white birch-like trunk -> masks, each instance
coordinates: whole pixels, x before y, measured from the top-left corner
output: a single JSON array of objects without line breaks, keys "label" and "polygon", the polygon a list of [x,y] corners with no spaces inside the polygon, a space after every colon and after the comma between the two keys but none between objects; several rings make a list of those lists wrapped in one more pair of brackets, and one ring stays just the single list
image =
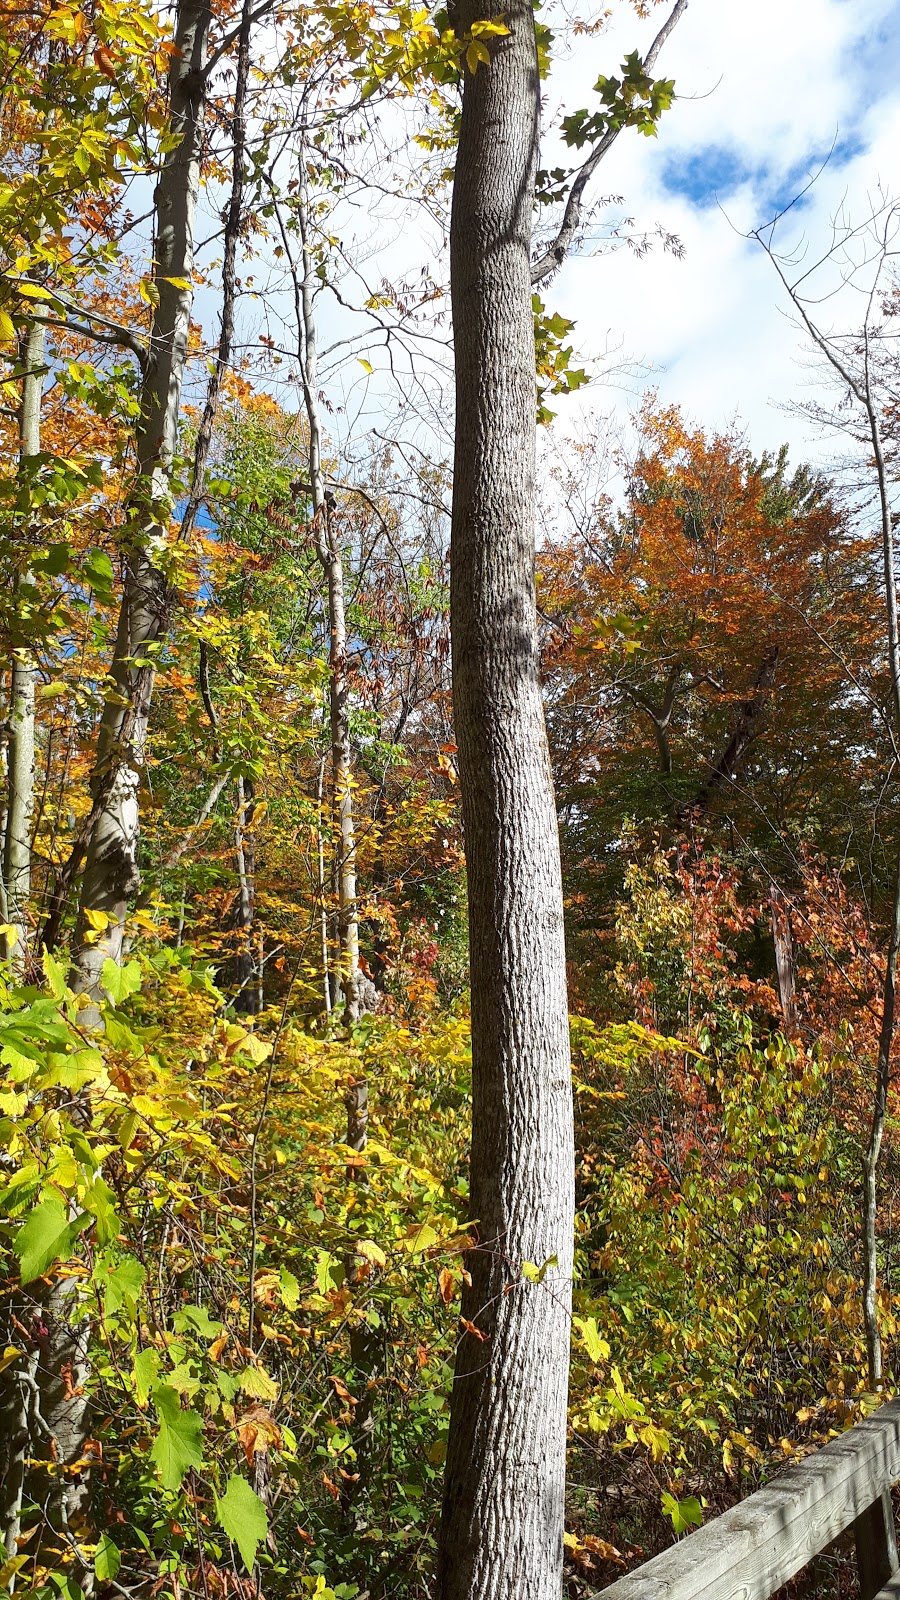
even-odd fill
[{"label": "white birch-like trunk", "polygon": [[[31,885],[31,836],[35,780],[35,697],[36,669],[32,652],[24,645],[15,650],[11,664],[5,831],[3,843],[3,874],[6,896],[6,920],[15,930],[15,947],[10,951],[15,965],[22,970],[27,964],[30,936],[28,909]],[[20,413],[20,463],[40,453],[41,404],[45,371],[45,314],[39,306],[27,335],[22,382]],[[19,589],[27,589],[33,581],[29,570],[21,575]]]}]

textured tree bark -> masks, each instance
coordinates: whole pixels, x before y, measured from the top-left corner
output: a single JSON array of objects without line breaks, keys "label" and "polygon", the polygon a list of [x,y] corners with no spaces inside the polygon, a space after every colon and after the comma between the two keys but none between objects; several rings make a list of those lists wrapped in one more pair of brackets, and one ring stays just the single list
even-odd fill
[{"label": "textured tree bark", "polygon": [[796,998],[794,949],[789,910],[779,887],[774,881],[769,884],[768,896],[770,905],[778,991],[787,1038],[795,1038],[799,1033],[799,1021]]},{"label": "textured tree bark", "polygon": [[[33,1396],[36,1390],[36,1372],[38,1352],[36,1347],[4,1370],[0,1378],[0,1533],[6,1560],[16,1557],[21,1527],[27,1464],[30,1457],[35,1453],[33,1440],[37,1435],[33,1413]],[[10,1314],[23,1311],[22,1295],[18,1294],[7,1301],[3,1309],[4,1344],[8,1349],[19,1336]],[[11,1594],[15,1585],[15,1573],[8,1582]]]},{"label": "textured tree bark", "polygon": [[[139,786],[154,683],[156,648],[167,631],[172,600],[161,562],[167,539],[180,402],[191,315],[194,219],[199,183],[210,0],[180,0],[169,78],[171,129],[181,140],[165,159],[155,194],[156,226],[155,286],[158,293],[136,442],[139,475],[130,503],[124,547],[123,595],[110,674],[112,685],[103,713],[93,780],[93,819],[87,844],[75,947],[74,986],[98,997],[102,965],[108,957],[120,961],[128,903],[138,890]],[[109,925],[100,937],[88,943],[86,910],[105,912]]]},{"label": "textured tree bark", "polygon": [[[35,774],[35,660],[26,645],[14,652],[11,668],[5,833],[3,843],[3,878],[6,894],[6,921],[17,931],[13,960],[20,969],[27,965],[29,942],[28,904],[31,884],[31,835]],[[42,308],[36,308],[26,343],[20,407],[20,463],[40,453],[40,421],[45,362],[45,316]],[[27,570],[21,577],[19,589],[30,587],[31,575]]]},{"label": "textured tree bark", "polygon": [[[472,1284],[463,1290],[463,1329],[457,1351],[438,1563],[439,1600],[557,1600],[561,1591],[574,1196],[573,1119],[557,818],[538,673],[534,576],[536,382],[529,256],[539,124],[539,86],[533,11],[527,0],[500,5],[461,4],[453,21],[460,36],[477,18],[501,14],[511,34],[491,44],[491,65],[466,74],[451,223],[451,277],[456,373],[456,437],[451,544],[451,619],[454,707],[468,872],[473,1068],[471,1207],[479,1243],[466,1258]],[[556,1257],[539,1283],[522,1274],[523,1261],[541,1266]]]}]

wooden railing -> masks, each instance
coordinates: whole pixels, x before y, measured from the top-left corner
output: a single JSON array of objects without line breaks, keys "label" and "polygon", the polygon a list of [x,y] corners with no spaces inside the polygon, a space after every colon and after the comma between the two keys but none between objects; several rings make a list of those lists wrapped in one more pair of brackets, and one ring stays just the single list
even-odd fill
[{"label": "wooden railing", "polygon": [[900,1600],[900,1578],[890,1488],[900,1477],[900,1399],[887,1404],[839,1438],[788,1469],[757,1492],[602,1592],[602,1600],[767,1600],[848,1528],[853,1527],[861,1600]]}]

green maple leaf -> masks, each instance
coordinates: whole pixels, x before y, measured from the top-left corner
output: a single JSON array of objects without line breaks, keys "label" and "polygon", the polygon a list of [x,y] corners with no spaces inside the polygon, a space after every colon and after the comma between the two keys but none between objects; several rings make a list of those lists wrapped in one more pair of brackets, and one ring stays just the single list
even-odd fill
[{"label": "green maple leaf", "polygon": [[33,1211],[13,1240],[13,1247],[19,1259],[21,1283],[27,1283],[42,1275],[57,1258],[68,1257],[77,1226],[71,1219],[66,1205],[57,1194],[49,1194]]},{"label": "green maple leaf", "polygon": [[221,1498],[216,1494],[215,1500],[217,1520],[226,1534],[237,1546],[248,1572],[252,1573],[260,1543],[265,1539],[268,1526],[267,1514],[263,1503],[244,1478],[239,1475],[232,1475],[228,1481],[225,1493]]},{"label": "green maple leaf", "polygon": [[188,1470],[202,1465],[202,1420],[195,1412],[182,1410],[177,1390],[162,1382],[154,1387],[152,1394],[160,1425],[159,1432],[150,1452],[151,1458],[157,1466],[163,1487],[170,1489],[179,1488]]}]

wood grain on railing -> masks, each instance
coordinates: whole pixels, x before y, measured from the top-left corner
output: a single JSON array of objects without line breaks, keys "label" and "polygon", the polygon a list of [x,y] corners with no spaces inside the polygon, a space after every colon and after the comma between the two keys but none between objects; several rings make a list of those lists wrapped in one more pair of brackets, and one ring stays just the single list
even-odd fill
[{"label": "wood grain on railing", "polygon": [[888,1403],[847,1433],[788,1469],[750,1497],[603,1591],[602,1600],[766,1600],[847,1529],[854,1526],[862,1600],[900,1600],[900,1584],[892,1584],[891,1575],[897,1571],[897,1550],[888,1491],[900,1475],[900,1400]]}]

